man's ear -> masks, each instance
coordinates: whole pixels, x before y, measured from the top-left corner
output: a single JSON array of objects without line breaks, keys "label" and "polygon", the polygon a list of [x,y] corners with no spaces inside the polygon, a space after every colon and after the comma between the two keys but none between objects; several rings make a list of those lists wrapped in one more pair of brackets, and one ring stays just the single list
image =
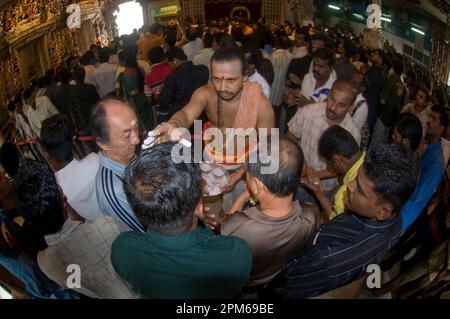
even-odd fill
[{"label": "man's ear", "polygon": [[332,160],[335,164],[337,167],[337,165],[342,166],[346,163],[344,163],[345,158],[342,156],[337,154],[333,154],[331,158]]},{"label": "man's ear", "polygon": [[110,146],[101,141],[98,137],[96,140],[97,145],[99,146],[101,150],[105,151],[109,151],[111,149]]},{"label": "man's ear", "polygon": [[401,143],[407,147],[409,149],[411,149],[411,145],[409,139],[405,138],[402,138]]},{"label": "man's ear", "polygon": [[376,220],[380,222],[390,219],[393,215],[394,213],[394,209],[392,205],[388,203],[382,203],[378,208],[378,209],[375,216]]}]

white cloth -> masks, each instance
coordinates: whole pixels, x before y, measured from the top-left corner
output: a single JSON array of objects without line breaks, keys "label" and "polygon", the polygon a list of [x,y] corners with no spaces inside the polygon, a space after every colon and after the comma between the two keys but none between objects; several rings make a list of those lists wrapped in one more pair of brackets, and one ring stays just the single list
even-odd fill
[{"label": "white cloth", "polygon": [[85,71],[85,77],[84,81],[86,84],[90,84],[94,85],[93,78],[93,74],[95,73],[96,69],[96,67],[92,65],[86,65],[88,66],[83,66],[83,68]]},{"label": "white cloth", "polygon": [[203,43],[203,41],[199,38],[196,39],[196,40],[188,42],[189,43],[185,44],[182,48],[187,57],[187,59],[188,61],[192,61],[197,53],[204,48]]},{"label": "white cloth", "polygon": [[51,101],[47,96],[40,96],[35,98],[36,104],[36,109],[34,109],[29,105],[24,105],[25,110],[24,111],[30,123],[32,129],[39,137],[40,135],[41,127],[44,120],[54,115],[59,113],[58,111]]},{"label": "white cloth", "polygon": [[423,134],[425,136],[427,128],[428,114],[427,110],[425,107],[423,111],[419,112],[415,111],[414,106],[415,106],[415,102],[413,102],[405,105],[401,111],[401,113],[405,113],[406,112],[411,113],[417,116],[421,123],[422,124]]},{"label": "white cloth", "polygon": [[194,56],[193,61],[192,61],[194,65],[203,65],[209,68],[207,69],[210,70],[211,60],[214,53],[214,50],[211,48],[205,48],[201,50]]},{"label": "white cloth", "polygon": [[316,84],[316,80],[312,72],[306,74],[303,79],[301,92],[305,97],[309,98],[313,98],[317,102],[321,102],[326,100],[329,91],[337,78],[336,72],[333,70],[330,75],[330,76],[323,86],[315,88]]},{"label": "white cloth", "polygon": [[96,175],[99,168],[99,157],[97,153],[92,153],[80,160],[74,159],[65,167],[55,173],[56,181],[61,187],[68,200],[69,204],[77,211],[77,213],[86,219],[92,221],[102,215],[97,199],[96,188]]},{"label": "white cloth", "polygon": [[286,89],[285,84],[285,79],[289,64],[292,58],[292,54],[288,50],[284,49],[277,49],[270,55],[270,60],[273,66],[274,72],[274,78],[271,89],[270,96],[270,100],[273,105],[277,106],[282,104],[282,98],[283,94]]},{"label": "white cloth", "polygon": [[102,63],[96,70],[93,76],[93,81],[98,93],[100,98],[104,98],[107,94],[115,91],[115,81],[116,73],[118,65],[107,63]]},{"label": "white cloth", "polygon": [[59,233],[44,236],[48,247],[44,250],[39,252],[37,257],[38,265],[44,273],[62,287],[67,288],[68,282],[72,282],[68,276],[76,272],[67,272],[68,266],[72,264],[78,265],[80,271],[79,276],[81,287],[72,289],[93,298],[112,299],[120,298],[126,299],[139,297],[132,290],[130,285],[117,274],[112,265],[111,258],[111,247],[113,242],[120,233],[125,230],[124,226],[110,217],[103,216],[98,218],[93,222],[87,221],[83,222],[67,219]]},{"label": "white cloth", "polygon": [[[327,164],[319,155],[318,146],[320,138],[325,130],[330,126],[327,121],[326,112],[326,102],[322,102],[303,106],[305,107],[299,109],[292,119],[288,122],[289,131],[301,141],[299,143],[303,151],[305,159],[309,166],[313,167],[316,171],[321,171],[327,169]],[[360,131],[353,120],[351,116],[347,113],[344,119],[339,125],[351,133],[359,145],[361,141],[361,135]],[[325,190],[332,190],[337,184],[337,178],[322,180]]]},{"label": "white cloth", "polygon": [[308,47],[306,46],[302,46],[298,47],[294,47],[291,52],[293,56],[292,55],[292,59],[301,58],[306,57],[304,56],[308,55]]},{"label": "white cloth", "polygon": [[353,115],[352,117],[355,123],[361,131],[364,125],[367,121],[368,113],[368,105],[365,99],[362,94],[361,92],[356,98],[354,103],[353,106],[354,107],[360,103],[361,101],[361,104]]},{"label": "white cloth", "polygon": [[265,96],[269,99],[270,99],[270,94],[271,88],[267,81],[262,75],[258,73],[256,69],[255,70],[254,74],[248,77],[248,80],[251,82],[255,82],[259,83],[262,89]]}]

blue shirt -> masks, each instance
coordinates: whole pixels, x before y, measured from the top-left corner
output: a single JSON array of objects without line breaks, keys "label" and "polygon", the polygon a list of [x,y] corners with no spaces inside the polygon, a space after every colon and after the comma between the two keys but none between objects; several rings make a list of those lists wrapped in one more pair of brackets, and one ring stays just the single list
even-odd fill
[{"label": "blue shirt", "polygon": [[420,164],[421,168],[420,177],[414,192],[403,207],[401,212],[402,216],[402,234],[412,224],[423,210],[440,183],[445,170],[444,154],[443,153],[441,141],[440,141],[427,145],[426,150],[421,159]]},{"label": "blue shirt", "polygon": [[135,231],[141,232],[145,232],[145,228],[140,222],[135,215],[127,200],[126,196],[123,189],[123,175],[126,166],[100,154],[100,164],[96,179],[97,198],[102,214],[106,216],[110,216],[117,220],[122,222]]},{"label": "blue shirt", "polygon": [[292,259],[283,267],[281,279],[282,287],[274,289],[286,299],[308,298],[319,295],[349,283],[367,272],[367,265],[379,263],[385,254],[400,238],[401,218],[399,213],[392,219],[381,222],[370,220],[355,214],[344,213],[327,223],[321,225],[316,234],[314,241]]}]

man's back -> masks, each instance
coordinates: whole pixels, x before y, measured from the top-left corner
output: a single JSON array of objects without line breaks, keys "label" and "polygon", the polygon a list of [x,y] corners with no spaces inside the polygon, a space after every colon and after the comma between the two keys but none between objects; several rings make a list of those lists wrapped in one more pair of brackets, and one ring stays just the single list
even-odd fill
[{"label": "man's back", "polygon": [[65,167],[55,173],[56,180],[61,187],[65,195],[67,196],[69,204],[83,217],[91,221],[102,215],[97,199],[95,184],[96,179],[95,179],[99,166],[99,156],[95,153],[91,153],[81,160],[74,159]]},{"label": "man's back", "polygon": [[107,95],[115,91],[115,82],[116,74],[118,67],[118,65],[107,63],[102,63],[97,69],[93,75],[93,81],[98,93],[99,97],[103,98]]},{"label": "man's back", "polygon": [[196,89],[208,83],[209,72],[207,67],[203,65],[198,65],[194,66],[191,61],[187,61],[166,78],[163,89],[160,94],[158,102],[161,112],[165,113],[169,113],[169,117],[178,111],[188,103],[192,95]]},{"label": "man's back", "polygon": [[124,228],[122,225],[118,224],[110,217],[101,217],[92,222],[84,221],[86,222],[75,221],[68,219],[63,226],[62,230],[56,234],[45,236],[48,246],[47,250],[41,251],[38,255],[38,263],[41,269],[52,279],[63,287],[67,287],[67,279],[70,274],[66,272],[68,266],[72,264],[78,265],[81,271],[80,275],[81,287],[73,289],[94,298],[136,298],[137,296],[126,283],[117,274],[111,264],[111,245],[114,240]]},{"label": "man's back", "polygon": [[134,290],[146,298],[231,298],[238,294],[241,288],[247,281],[250,274],[252,261],[250,248],[243,240],[233,237],[226,237],[214,235],[211,230],[204,228],[196,228],[195,230],[176,236],[163,236],[150,231],[144,234],[134,233],[123,233],[113,242],[111,259],[115,269],[123,278],[133,286]]},{"label": "man's back", "polygon": [[308,246],[283,267],[282,275],[287,282],[286,288],[280,290],[284,298],[307,298],[315,296],[344,285],[356,279],[366,273],[368,264],[378,264],[386,252],[393,247],[400,237],[401,219],[399,214],[392,219],[380,222],[367,219],[354,214],[342,214],[331,221],[320,226],[312,244]]},{"label": "man's back", "polygon": [[243,239],[249,244],[252,249],[253,261],[253,266],[251,278],[248,285],[258,285],[267,283],[277,275],[283,265],[308,243],[311,241],[317,223],[311,209],[302,209],[296,201],[293,209],[288,215],[281,217],[272,217],[264,214],[255,207],[242,212],[237,212],[228,219],[224,221],[221,227],[221,234],[229,236],[235,236]]}]

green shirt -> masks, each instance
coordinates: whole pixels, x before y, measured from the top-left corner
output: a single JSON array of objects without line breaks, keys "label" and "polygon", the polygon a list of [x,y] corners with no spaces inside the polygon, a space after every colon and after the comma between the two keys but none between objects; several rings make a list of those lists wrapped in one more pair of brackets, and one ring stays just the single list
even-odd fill
[{"label": "green shirt", "polygon": [[149,231],[145,233],[128,232],[120,234],[112,245],[112,263],[116,271],[144,298],[231,298],[236,295],[249,279],[252,266],[252,257],[250,248],[246,242],[236,237],[227,237],[214,234],[210,229],[198,227],[192,231],[178,236],[165,236]]},{"label": "green shirt", "polygon": [[379,117],[380,119],[386,127],[390,127],[394,124],[403,105],[402,104],[405,90],[403,84],[401,80],[400,75],[394,73],[394,74],[390,76],[384,84],[380,93],[380,98],[386,101],[384,105],[380,103],[380,108],[381,108]]}]

